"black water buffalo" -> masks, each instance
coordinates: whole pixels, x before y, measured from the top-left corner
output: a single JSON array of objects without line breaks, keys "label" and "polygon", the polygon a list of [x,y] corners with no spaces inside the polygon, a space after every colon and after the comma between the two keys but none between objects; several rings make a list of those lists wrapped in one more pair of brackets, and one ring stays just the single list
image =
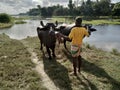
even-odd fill
[{"label": "black water buffalo", "polygon": [[[59,29],[58,29],[60,32],[61,33],[64,35],[68,36],[71,31],[74,26],[75,28],[75,25],[73,24],[71,25],[65,25],[67,26],[63,25],[59,26]],[[91,24],[86,24],[82,26],[86,28],[87,28],[87,29],[89,33],[90,35],[91,33],[92,32],[96,31],[96,30],[94,27],[93,29]],[[65,49],[67,49],[66,44],[66,40],[64,39],[63,41]]]},{"label": "black water buffalo", "polygon": [[55,30],[58,24],[56,20],[56,23],[55,24],[53,23],[48,23],[45,25],[44,26],[43,21],[40,22],[40,23],[42,27],[37,27],[37,33],[40,41],[41,47],[40,46],[41,51],[43,48],[42,44],[43,46],[43,43],[46,48],[47,52],[49,56],[49,59],[51,59],[51,53],[50,48],[52,50],[52,54],[54,58],[55,56],[55,47],[56,41]]}]

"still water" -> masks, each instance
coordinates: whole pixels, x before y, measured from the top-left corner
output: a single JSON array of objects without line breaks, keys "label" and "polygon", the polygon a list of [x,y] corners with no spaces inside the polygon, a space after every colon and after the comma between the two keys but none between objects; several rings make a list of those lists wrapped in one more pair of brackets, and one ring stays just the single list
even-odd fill
[{"label": "still water", "polygon": [[101,49],[110,51],[114,48],[116,48],[119,52],[120,50],[120,25],[101,25],[103,26],[99,25],[100,26],[94,26],[95,29],[96,27],[97,31],[92,33],[90,37],[85,39],[84,41],[90,43],[88,44],[94,45],[99,48],[103,48]]},{"label": "still water", "polygon": [[[94,45],[98,48],[103,48],[101,49],[110,51],[114,48],[116,48],[119,52],[120,50],[120,25],[100,25],[96,26],[92,26],[97,29],[97,31],[92,33],[90,37],[88,39],[87,36],[84,40],[84,42],[86,42],[90,44],[90,45]],[[10,36],[10,38],[16,39],[20,39],[18,40],[26,38],[28,36],[37,36],[37,34],[36,27],[40,25],[40,21],[38,20],[27,20],[27,23],[26,24],[22,24],[14,25],[13,27],[6,29],[4,29],[0,30],[0,34],[3,33],[4,33]],[[48,21],[44,21],[45,23]]]},{"label": "still water", "polygon": [[20,24],[16,25],[16,24],[10,28],[4,29],[2,29],[0,30],[0,34],[3,33],[7,34],[9,36],[11,37],[9,38],[18,39],[18,40],[26,38],[28,36],[37,36],[37,33],[36,28],[40,25],[40,21],[38,20],[26,20],[27,23],[25,24]]}]

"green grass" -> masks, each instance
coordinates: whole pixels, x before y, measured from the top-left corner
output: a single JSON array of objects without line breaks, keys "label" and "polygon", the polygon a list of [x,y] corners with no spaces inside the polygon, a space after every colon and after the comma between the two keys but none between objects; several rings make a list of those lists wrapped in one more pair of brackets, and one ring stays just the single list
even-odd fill
[{"label": "green grass", "polygon": [[18,20],[14,23],[17,24],[23,24],[28,23],[22,20]]},{"label": "green grass", "polygon": [[[95,19],[89,20],[84,20],[83,18],[83,24],[88,24],[99,25],[109,24],[113,24],[117,25],[115,24],[120,25],[120,19],[111,19],[107,18],[109,19],[99,19],[93,20]],[[60,22],[70,23],[68,24],[73,23],[74,23],[74,18],[71,18],[67,17],[69,18],[63,17],[53,17],[53,19],[52,17],[53,21],[57,21],[56,20]]]},{"label": "green grass", "polygon": [[117,49],[112,49],[111,53],[115,55],[120,55],[120,51],[119,53]]},{"label": "green grass", "polygon": [[[39,59],[39,60],[43,61],[44,67],[44,69],[47,74],[54,83],[57,86],[62,90],[102,90],[100,89],[107,90],[119,90],[120,88],[120,55],[109,52],[103,51],[100,49],[98,49],[93,46],[91,46],[87,43],[83,44],[82,51],[82,62],[83,60],[82,68],[82,72],[77,77],[70,74],[73,72],[72,63],[72,58],[70,54],[64,48],[62,44],[61,43],[60,47],[56,46],[56,53],[57,57],[51,60],[47,60],[47,54],[45,46],[44,49],[43,47],[44,52],[40,51],[40,45],[38,37],[30,37],[24,40],[27,41],[30,48],[34,49],[34,52],[36,52]],[[9,37],[5,35],[0,35],[0,85],[0,90],[42,90],[46,89],[41,85],[41,80],[37,73],[32,69],[36,66],[31,62],[30,58],[30,54],[27,51],[26,49],[21,42],[17,40],[9,39]],[[67,46],[69,50],[70,48],[70,43],[67,43]]]},{"label": "green grass", "polygon": [[[82,68],[82,74],[78,74],[78,76],[76,77],[70,74],[73,70],[72,65],[72,58],[70,54],[64,49],[63,45],[60,45],[60,47],[56,47],[56,50],[57,58],[50,60],[48,60],[46,56],[47,54],[45,47],[44,49],[44,53],[40,51],[39,42],[38,38],[34,37],[35,38],[29,38],[25,39],[29,42],[31,48],[34,48],[34,51],[38,54],[39,60],[43,60],[44,66],[44,70],[58,87],[65,90],[99,90],[101,89],[106,90],[119,90],[120,88],[120,71],[119,73],[120,67],[120,55],[112,54],[109,52],[103,51],[100,49],[96,49],[95,46],[90,46],[90,45],[86,43],[83,45],[82,52],[82,59],[83,63]],[[67,46],[70,50],[70,45],[71,44],[67,43]]]},{"label": "green grass", "polygon": [[35,67],[35,66],[31,61],[30,56],[31,56],[24,46],[20,41],[11,39],[7,36],[5,34],[1,34],[3,35],[0,35],[0,90],[47,90],[42,86],[41,81],[41,79],[34,69]]},{"label": "green grass", "polygon": [[[16,18],[12,17],[11,22],[7,23],[0,23],[0,29],[7,28],[9,28],[13,26],[15,24],[13,23],[18,24],[22,24],[27,23],[23,20],[28,19],[28,18],[24,17]],[[30,19],[31,18],[29,18],[29,19]]]},{"label": "green grass", "polygon": [[5,28],[9,28],[13,26],[13,23],[0,23],[0,29]]},{"label": "green grass", "polygon": [[119,19],[115,19],[111,20],[101,19],[103,20],[97,20],[85,21],[87,20],[83,21],[83,23],[88,24],[100,25],[103,24],[101,25],[108,24],[113,24],[117,25],[115,24],[120,25],[120,20]]}]

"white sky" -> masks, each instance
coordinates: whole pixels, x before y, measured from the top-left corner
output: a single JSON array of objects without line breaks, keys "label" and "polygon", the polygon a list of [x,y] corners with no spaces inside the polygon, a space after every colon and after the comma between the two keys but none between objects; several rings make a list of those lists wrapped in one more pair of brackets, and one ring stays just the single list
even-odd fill
[{"label": "white sky", "polygon": [[[4,13],[13,14],[23,13],[27,11],[31,8],[36,7],[37,4],[38,6],[38,4],[42,6],[49,6],[58,4],[62,5],[67,6],[67,5],[69,1],[70,0],[0,0],[0,13]],[[113,0],[111,1],[115,3],[116,2],[120,2],[120,0]]]}]

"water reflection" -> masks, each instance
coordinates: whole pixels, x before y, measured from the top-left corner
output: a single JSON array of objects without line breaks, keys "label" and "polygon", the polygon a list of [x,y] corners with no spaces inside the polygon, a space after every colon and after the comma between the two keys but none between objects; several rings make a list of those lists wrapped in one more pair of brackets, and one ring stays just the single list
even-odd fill
[{"label": "water reflection", "polygon": [[[115,48],[120,51],[120,34],[119,36],[120,32],[120,25],[100,25],[102,26],[98,25],[100,26],[95,26],[93,27],[97,29],[97,31],[92,33],[92,34],[89,38],[85,38],[84,42],[88,42],[89,44],[94,45],[99,48],[101,48],[105,50],[112,50],[112,48]],[[11,38],[16,39],[22,39],[27,37],[28,36],[37,36],[36,27],[40,25],[40,20],[27,20],[27,23],[25,24],[14,25],[13,27],[6,29],[4,29],[0,30],[0,34],[3,33],[4,33],[10,36]],[[45,24],[46,23],[49,22],[44,20]]]},{"label": "water reflection", "polygon": [[10,38],[17,39],[22,39],[27,37],[28,36],[37,36],[36,27],[40,25],[40,21],[38,20],[27,20],[27,23],[26,24],[22,24],[14,25],[13,27],[6,29],[4,29],[0,30],[0,34],[3,33],[4,33],[10,36]]},{"label": "water reflection", "polygon": [[86,38],[84,41],[96,46],[96,47],[101,48],[104,50],[106,50],[110,51],[114,48],[115,48],[120,51],[120,34],[119,36],[120,32],[120,29],[119,31],[120,25],[106,25],[102,26],[95,26],[93,27],[97,29],[97,31],[92,33],[93,34],[89,37],[91,38]]}]

